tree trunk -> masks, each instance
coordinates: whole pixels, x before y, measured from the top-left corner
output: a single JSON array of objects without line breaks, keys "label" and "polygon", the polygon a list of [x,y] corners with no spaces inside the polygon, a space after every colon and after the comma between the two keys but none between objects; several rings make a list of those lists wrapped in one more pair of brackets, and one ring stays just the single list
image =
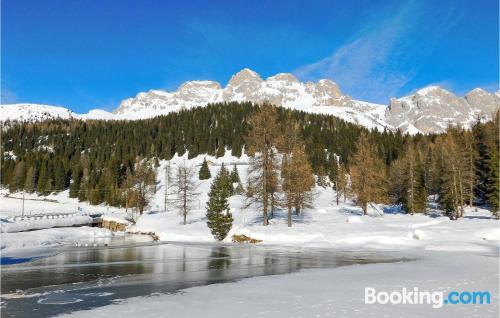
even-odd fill
[{"label": "tree trunk", "polygon": [[288,209],[288,227],[292,227],[292,208],[289,204]]},{"label": "tree trunk", "polygon": [[266,226],[268,225],[268,195],[265,191],[263,198],[264,196],[263,205],[263,225]]},{"label": "tree trunk", "polygon": [[274,218],[275,201],[274,197],[274,193],[272,193],[270,194],[271,200],[270,199],[271,203],[271,211],[270,209],[271,214],[271,218]]},{"label": "tree trunk", "polygon": [[339,203],[339,193],[338,182],[336,182],[336,187],[335,185],[336,191],[336,204],[338,207]]}]

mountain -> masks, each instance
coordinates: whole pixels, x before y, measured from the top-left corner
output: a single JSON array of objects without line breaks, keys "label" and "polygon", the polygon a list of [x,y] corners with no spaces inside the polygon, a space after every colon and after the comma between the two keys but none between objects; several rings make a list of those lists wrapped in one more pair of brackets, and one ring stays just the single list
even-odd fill
[{"label": "mountain", "polygon": [[419,90],[413,94],[397,99],[392,98],[386,112],[386,120],[388,124],[403,131],[414,133],[419,132],[424,133],[439,132],[443,132],[449,124],[458,124],[465,127],[469,127],[479,118],[482,120],[490,120],[495,111],[499,110],[500,104],[500,97],[498,93],[494,94],[477,88],[468,93],[464,98],[459,97],[439,86],[430,86]]},{"label": "mountain", "polygon": [[479,117],[485,120],[491,119],[492,115],[500,106],[500,93],[493,94],[480,89],[475,89],[462,98],[438,86],[430,86],[420,90],[413,94],[397,99],[391,99],[388,106],[355,100],[342,92],[337,84],[325,78],[316,82],[301,82],[292,74],[282,73],[263,79],[255,71],[245,68],[232,76],[224,88],[217,82],[205,80],[184,82],[176,91],[151,90],[139,93],[134,97],[123,100],[113,113],[95,109],[87,114],[78,115],[64,108],[31,104],[1,105],[0,120],[14,119],[25,120],[43,120],[49,118],[110,119],[134,120],[149,118],[199,106],[204,106],[210,103],[235,101],[268,102],[284,107],[312,113],[328,114],[370,128],[385,129],[400,129],[404,132],[413,133],[443,132],[449,124],[460,124],[467,127]]},{"label": "mountain", "polygon": [[68,109],[63,107],[46,105],[36,104],[30,104],[26,103],[24,104],[20,104],[0,105],[0,117],[1,121],[13,120],[26,121],[43,121],[43,120],[60,118],[61,119],[68,119],[74,117],[75,114]]},{"label": "mountain", "polygon": [[209,103],[236,101],[249,101],[259,103],[266,101],[284,107],[291,108],[313,113],[322,113],[334,115],[348,121],[369,127],[382,129],[388,126],[384,121],[385,106],[365,102],[352,100],[349,96],[343,94],[337,84],[329,80],[321,80],[316,83],[308,82],[303,84],[292,74],[282,73],[269,77],[264,80],[255,72],[249,69],[244,69],[231,77],[227,85],[223,89],[219,83],[211,81],[191,81],[183,83],[175,92],[168,92],[157,90],[152,90],[140,93],[135,97],[124,100],[114,112],[118,118],[127,119],[139,119],[148,118],[197,106],[203,106]]},{"label": "mountain", "polygon": [[14,120],[23,121],[42,121],[52,119],[80,119],[84,120],[99,119],[109,120],[116,119],[115,115],[106,111],[98,109],[92,110],[85,114],[77,114],[66,108],[65,107],[26,103],[19,104],[12,104],[0,105],[0,121]]}]

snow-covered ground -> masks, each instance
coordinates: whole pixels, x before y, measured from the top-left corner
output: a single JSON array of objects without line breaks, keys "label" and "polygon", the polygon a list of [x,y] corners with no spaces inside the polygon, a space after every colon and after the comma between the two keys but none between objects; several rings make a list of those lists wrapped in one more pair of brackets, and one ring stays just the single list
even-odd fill
[{"label": "snow-covered ground", "polygon": [[[22,213],[22,193],[8,194],[8,190],[2,189],[0,193],[0,225],[1,229],[0,238],[0,252],[2,257],[26,255],[38,255],[47,249],[66,245],[81,244],[98,244],[116,235],[109,230],[85,226],[81,227],[48,228],[58,226],[70,226],[90,223],[91,219],[86,213],[110,213],[119,211],[119,209],[102,206],[93,206],[68,197],[68,191],[50,195],[45,197],[34,194],[25,194],[24,205],[25,209],[24,220],[20,220]],[[63,218],[55,218],[54,214],[68,214]],[[33,228],[38,230],[16,233],[17,231],[32,230]],[[35,214],[39,217],[34,219]]]},{"label": "snow-covered ground", "polygon": [[[227,317],[231,316],[296,317],[359,316],[390,317],[394,316],[417,317],[458,316],[479,317],[498,316],[499,243],[500,239],[499,221],[493,218],[488,210],[479,208],[467,208],[464,218],[452,222],[435,209],[426,215],[406,215],[392,207],[376,206],[365,217],[350,199],[336,206],[334,190],[317,187],[314,208],[306,209],[298,216],[294,215],[292,228],[287,228],[285,211],[277,210],[268,227],[262,226],[262,214],[257,207],[244,208],[244,196],[235,195],[231,198],[230,205],[234,220],[233,228],[223,244],[230,244],[230,235],[244,234],[253,238],[263,240],[262,244],[271,245],[332,248],[332,252],[343,250],[410,251],[418,257],[415,261],[386,264],[359,265],[333,269],[312,270],[288,275],[254,278],[233,283],[192,288],[177,294],[135,298],[90,311],[76,312],[75,316],[90,317],[112,317],[135,313],[143,317],[156,317],[168,309],[169,316],[198,317]],[[141,216],[135,225],[129,227],[129,231],[154,232],[164,241],[215,242],[206,225],[204,208],[211,180],[200,181],[198,190],[201,194],[188,215],[188,225],[182,225],[182,217],[170,205],[164,212],[165,173],[166,162],[162,161],[159,169],[157,193],[151,199],[150,211]],[[437,310],[428,305],[364,305],[364,287],[370,287],[390,291],[405,287],[411,289],[417,286],[420,290],[463,291],[487,290],[493,297],[490,305],[449,305]],[[42,230],[16,234],[2,233],[2,252],[72,242],[78,239],[111,235],[110,231],[88,228],[67,228]],[[36,213],[73,211],[79,207],[85,210],[99,211],[114,219],[126,218],[125,210],[103,206],[95,207],[67,198],[67,192],[48,197],[59,202],[39,201],[25,201],[26,210]],[[236,163],[241,179],[245,181],[248,157],[234,158],[228,153],[222,158],[206,157],[213,177],[224,163],[229,170]],[[17,214],[20,200],[11,198],[20,194],[0,198],[1,217]],[[189,161],[184,157],[174,157],[170,164],[173,169],[185,161],[199,168],[204,156],[199,156]],[[29,195],[34,199],[42,199],[34,195]]]},{"label": "snow-covered ground", "polygon": [[[278,209],[267,227],[262,226],[262,213],[255,205],[245,209],[245,197],[237,194],[230,199],[231,212],[234,219],[233,227],[225,241],[230,242],[232,234],[243,234],[263,241],[262,244],[293,245],[347,249],[404,249],[417,247],[435,251],[444,250],[465,249],[479,251],[489,248],[492,244],[496,245],[500,239],[499,221],[493,218],[488,210],[477,208],[467,208],[465,217],[453,222],[436,210],[426,215],[406,215],[393,208],[381,206],[373,206],[368,216],[363,216],[361,210],[349,199],[337,206],[335,200],[335,192],[330,188],[315,187],[314,208],[303,210],[300,215],[293,215],[293,227],[288,228],[286,222],[286,211]],[[212,179],[200,181],[198,189],[199,195],[187,217],[188,225],[182,225],[182,218],[171,203],[167,204],[167,211],[164,211],[165,177],[166,161],[162,161],[158,170],[158,182],[157,191],[151,199],[150,210],[140,217],[135,225],[129,227],[130,232],[154,232],[164,241],[215,242],[206,224],[205,205]],[[88,213],[99,212],[114,220],[124,219],[128,216],[123,209],[104,206],[94,206],[69,198],[67,191],[45,197],[29,194],[25,196],[25,214],[74,213]],[[244,185],[248,163],[246,154],[237,159],[226,152],[225,156],[218,158],[202,155],[187,161],[187,155],[180,157],[176,156],[170,161],[171,172],[175,172],[177,166],[186,163],[198,167],[206,156],[213,179],[223,162],[230,171],[235,163]],[[22,194],[16,193],[6,196],[6,190],[2,190],[0,198],[0,217],[5,218],[20,215]],[[174,199],[174,194],[170,193],[169,200]],[[43,222],[59,221],[48,219]],[[2,246],[9,247],[4,241]]]}]

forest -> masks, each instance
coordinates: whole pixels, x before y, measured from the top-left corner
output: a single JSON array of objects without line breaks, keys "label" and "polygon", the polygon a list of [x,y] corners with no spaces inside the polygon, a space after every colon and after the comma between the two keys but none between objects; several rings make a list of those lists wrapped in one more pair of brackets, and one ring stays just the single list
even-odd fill
[{"label": "forest", "polygon": [[[252,188],[257,183],[275,182],[275,191],[291,198],[293,189],[309,178],[294,180],[289,164],[298,158],[292,171],[299,171],[305,166],[305,174],[314,174],[314,182],[323,187],[333,186],[337,191],[337,201],[346,196],[354,195],[365,213],[370,202],[400,204],[408,214],[425,212],[429,196],[434,196],[442,208],[453,219],[463,216],[464,205],[487,205],[496,213],[499,208],[498,148],[499,114],[487,123],[476,122],[470,130],[450,126],[444,134],[404,136],[401,132],[370,130],[329,115],[313,114],[267,105],[231,102],[212,104],[150,119],[133,121],[73,120],[49,120],[41,122],[4,122],[2,129],[2,151],[1,184],[12,192],[18,191],[35,192],[42,195],[69,189],[69,196],[95,204],[105,203],[114,206],[125,206],[129,200],[138,200],[137,191],[129,191],[145,180],[154,180],[154,165],[158,166],[159,160],[170,160],[175,154],[182,155],[187,152],[190,159],[204,153],[221,157],[229,149],[233,156],[240,157],[243,152],[251,155],[255,170],[268,171],[267,165],[275,158],[282,158],[268,169],[276,169],[263,177],[258,175],[246,185],[248,197],[252,197]],[[279,185],[270,177],[287,181]],[[288,205],[289,211],[294,205],[291,200]],[[151,161],[151,168],[143,164]],[[263,145],[259,138],[266,141]],[[268,150],[269,156],[263,155]]]}]

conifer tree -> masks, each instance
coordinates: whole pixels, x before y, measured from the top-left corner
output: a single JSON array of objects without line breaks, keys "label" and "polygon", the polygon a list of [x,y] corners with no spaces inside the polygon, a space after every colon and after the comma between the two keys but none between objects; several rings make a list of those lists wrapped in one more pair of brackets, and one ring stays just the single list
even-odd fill
[{"label": "conifer tree", "polygon": [[29,193],[31,193],[35,191],[36,181],[35,167],[34,166],[30,166],[26,174],[25,182],[24,186],[24,190]]},{"label": "conifer tree", "polygon": [[412,144],[406,147],[403,157],[395,161],[392,166],[391,173],[391,195],[395,203],[402,204],[404,210],[408,213],[413,214],[419,212],[425,212],[427,201],[427,192],[425,186],[425,176],[420,157],[420,155],[416,150],[414,145]]},{"label": "conifer tree", "polygon": [[151,161],[144,160],[140,158],[136,158],[135,167],[133,173],[129,174],[127,182],[131,189],[133,194],[131,197],[135,199],[132,203],[133,206],[136,206],[140,214],[142,215],[145,208],[149,203],[150,198],[155,191],[156,179],[156,175],[155,171],[152,167]]},{"label": "conifer tree", "polygon": [[327,176],[325,170],[323,166],[321,166],[318,168],[317,177],[317,182],[318,186],[325,188],[328,186]]},{"label": "conifer tree", "polygon": [[352,160],[350,167],[353,193],[357,196],[357,203],[362,209],[364,214],[366,215],[369,202],[385,202],[386,198],[386,189],[385,168],[383,163],[377,155],[377,151],[374,145],[369,140],[367,134],[363,133],[359,138],[356,144],[356,152]]},{"label": "conifer tree", "polygon": [[241,183],[238,171],[236,164],[234,164],[233,167],[233,169],[231,173],[231,182],[234,183],[238,183],[239,185],[240,181]]},{"label": "conifer tree", "polygon": [[70,187],[69,196],[72,198],[77,198],[79,193],[81,180],[82,178],[83,172],[80,165],[76,164],[73,168],[72,177],[72,181]]},{"label": "conifer tree", "polygon": [[207,225],[210,229],[212,234],[217,240],[221,241],[226,237],[232,226],[233,219],[231,214],[229,211],[229,205],[228,200],[230,193],[227,184],[228,177],[222,168],[213,181],[211,187],[209,194],[209,199],[206,206],[207,212]]},{"label": "conifer tree", "polygon": [[313,173],[303,146],[296,145],[290,154],[283,154],[282,169],[281,173],[282,177],[282,189],[284,197],[283,206],[288,210],[288,226],[292,227],[292,208],[295,208],[296,214],[300,213],[301,209],[312,206],[312,201],[313,195],[312,191],[315,181]]},{"label": "conifer tree", "polygon": [[13,192],[23,189],[25,180],[26,168],[25,162],[23,161],[19,161],[16,165],[14,171],[11,182],[10,183],[10,191]]},{"label": "conifer tree", "polygon": [[339,204],[340,198],[343,197],[343,201],[345,202],[348,194],[348,174],[344,164],[339,160],[338,167],[336,175],[335,183],[336,197],[336,202],[338,206]]},{"label": "conifer tree", "polygon": [[180,213],[183,217],[183,224],[186,225],[187,223],[187,216],[192,207],[192,205],[195,200],[197,194],[196,191],[198,184],[193,180],[195,172],[193,168],[184,163],[178,167],[177,172],[175,176],[174,185],[177,190],[177,196],[176,205]]},{"label": "conifer tree", "polygon": [[276,107],[267,104],[263,104],[258,111],[249,118],[251,129],[246,139],[247,148],[247,153],[251,155],[250,164],[248,169],[247,206],[256,203],[260,204],[263,208],[263,225],[268,226],[268,215],[271,198],[271,193],[276,192],[277,188],[279,163],[278,164],[275,147],[279,133],[277,123],[278,118]]},{"label": "conifer tree", "polygon": [[467,169],[467,161],[456,139],[459,134],[455,128],[449,127],[446,134],[438,140],[438,144],[440,160],[440,176],[439,199],[440,206],[445,210],[450,218],[454,220],[462,216],[464,212],[466,179],[465,176]]},{"label": "conifer tree", "polygon": [[199,171],[199,180],[205,180],[211,178],[211,174],[205,157]]},{"label": "conifer tree", "polygon": [[41,165],[39,176],[37,182],[37,192],[40,194],[45,194],[46,190],[47,183],[48,179],[47,168],[46,162],[42,162]]},{"label": "conifer tree", "polygon": [[83,170],[79,188],[78,191],[78,197],[79,201],[83,201],[88,200],[90,187],[90,174],[89,170],[86,166]]}]

